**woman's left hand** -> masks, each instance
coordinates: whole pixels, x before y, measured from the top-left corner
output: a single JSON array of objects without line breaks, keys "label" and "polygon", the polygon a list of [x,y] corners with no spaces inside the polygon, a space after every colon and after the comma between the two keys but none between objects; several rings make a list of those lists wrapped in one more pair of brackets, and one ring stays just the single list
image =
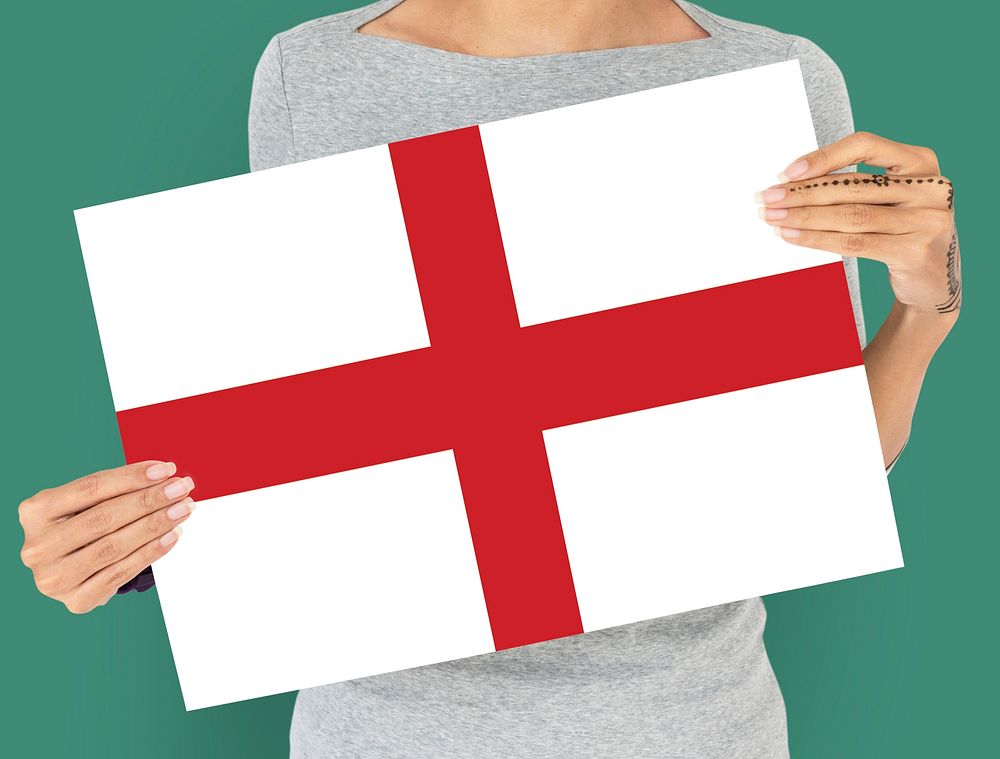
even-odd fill
[{"label": "woman's left hand", "polygon": [[[937,157],[931,149],[899,143],[860,131],[795,160],[779,177],[782,183],[757,193],[757,201],[764,204],[759,213],[788,242],[852,257],[862,257],[881,261],[888,266],[891,285],[898,302],[915,311],[941,314],[952,319],[958,315],[962,298],[961,262],[953,212],[953,185],[941,175]],[[886,169],[885,175],[831,172],[862,162]]]}]

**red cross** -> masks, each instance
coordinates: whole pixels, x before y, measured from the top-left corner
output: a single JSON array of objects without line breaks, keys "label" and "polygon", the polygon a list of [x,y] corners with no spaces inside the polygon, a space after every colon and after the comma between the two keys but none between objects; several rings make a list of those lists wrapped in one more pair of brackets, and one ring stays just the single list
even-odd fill
[{"label": "red cross", "polygon": [[[453,448],[496,648],[502,649],[583,632],[542,435],[545,429],[858,365],[861,357],[842,265],[838,263],[527,327],[519,325],[478,127],[471,127],[389,145],[431,347],[119,412],[118,419],[128,461],[169,458],[196,479],[201,500]],[[672,251],[664,240],[664,255],[697,256],[701,251]]]}]

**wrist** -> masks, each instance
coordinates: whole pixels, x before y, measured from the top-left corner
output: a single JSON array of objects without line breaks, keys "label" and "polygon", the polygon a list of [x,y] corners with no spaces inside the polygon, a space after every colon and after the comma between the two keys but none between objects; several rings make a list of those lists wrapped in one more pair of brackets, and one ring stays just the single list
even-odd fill
[{"label": "wrist", "polygon": [[930,341],[936,339],[940,342],[947,336],[957,321],[960,311],[956,310],[946,313],[941,313],[934,309],[919,308],[896,300],[893,305],[890,316],[895,314],[902,328],[915,334],[924,336]]},{"label": "wrist", "polygon": [[887,332],[895,337],[892,342],[907,346],[906,351],[911,357],[929,361],[950,332],[957,320],[958,311],[943,314],[933,310],[921,309],[910,305],[895,301],[883,327],[888,327]]}]

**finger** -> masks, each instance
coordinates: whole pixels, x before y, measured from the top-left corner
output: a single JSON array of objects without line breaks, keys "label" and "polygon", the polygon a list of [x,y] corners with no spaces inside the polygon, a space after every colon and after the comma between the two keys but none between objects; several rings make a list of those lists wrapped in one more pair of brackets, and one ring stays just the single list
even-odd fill
[{"label": "finger", "polygon": [[174,463],[151,460],[97,472],[58,487],[43,491],[29,499],[31,511],[42,521],[53,522],[69,515],[78,513],[98,503],[148,486],[152,483],[161,481],[177,472]]},{"label": "finger", "polygon": [[131,554],[101,570],[88,578],[75,589],[65,604],[72,613],[85,613],[105,603],[116,593],[119,588],[137,575],[141,571],[172,550],[181,534],[181,527],[176,527],[168,533],[147,542]]},{"label": "finger", "polygon": [[188,497],[176,503],[146,516],[79,549],[63,559],[62,575],[68,588],[75,587],[92,575],[106,567],[123,559],[149,541],[162,536],[186,520],[194,510],[194,502]]},{"label": "finger", "polygon": [[947,178],[937,175],[910,177],[856,173],[848,173],[821,177],[813,180],[776,185],[756,193],[755,197],[758,202],[769,206],[784,207],[854,203],[896,205],[911,207],[951,209],[953,201],[953,185]]},{"label": "finger", "polygon": [[867,132],[857,132],[796,159],[777,176],[781,182],[819,177],[862,162],[871,165],[885,168],[888,173],[906,175],[939,173],[939,165],[936,155],[928,148],[892,141]]},{"label": "finger", "polygon": [[774,229],[782,238],[791,243],[805,247],[823,250],[844,256],[866,258],[888,263],[897,257],[893,254],[902,235],[890,235],[874,233],[860,233],[806,230],[784,227]]},{"label": "finger", "polygon": [[189,477],[170,479],[163,483],[144,488],[98,504],[50,528],[53,552],[64,555],[96,540],[186,497],[194,487],[194,481]]},{"label": "finger", "polygon": [[860,204],[843,204],[843,205],[778,208],[763,207],[759,209],[761,218],[774,226],[810,230],[856,233],[878,233],[894,235],[922,232],[949,223],[950,214],[946,211]]}]

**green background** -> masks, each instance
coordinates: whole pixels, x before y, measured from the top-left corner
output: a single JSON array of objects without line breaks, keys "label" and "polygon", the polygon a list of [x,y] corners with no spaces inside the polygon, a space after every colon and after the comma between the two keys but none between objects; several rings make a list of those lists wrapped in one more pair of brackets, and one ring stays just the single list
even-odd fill
[{"label": "green background", "polygon": [[[0,587],[3,599],[3,754],[21,757],[277,757],[285,755],[292,694],[186,714],[183,708],[155,594],[130,595],[79,618],[38,594],[18,556],[22,535],[15,515],[18,502],[38,489],[123,461],[71,209],[247,171],[246,114],[252,71],[269,37],[302,21],[345,9],[353,3],[306,0],[174,0],[164,3],[106,0],[88,3],[4,3],[0,13],[3,90],[2,269],[3,381],[0,463]],[[989,289],[1000,279],[995,244],[989,242],[995,188],[986,185],[996,134],[993,48],[1000,15],[993,5],[968,2],[747,2],[704,0],[712,11],[809,37],[828,51],[846,73],[858,127],[938,150],[944,172],[955,182],[966,282],[964,315],[928,373],[912,441],[891,477],[906,569],[768,597],[767,645],[788,705],[793,757],[913,757],[980,756],[993,752],[997,681],[994,539],[999,526],[991,460],[996,447],[996,345]],[[884,270],[873,264],[862,269],[869,334],[873,334],[891,302]],[[165,354],[180,347],[161,334]]]}]

